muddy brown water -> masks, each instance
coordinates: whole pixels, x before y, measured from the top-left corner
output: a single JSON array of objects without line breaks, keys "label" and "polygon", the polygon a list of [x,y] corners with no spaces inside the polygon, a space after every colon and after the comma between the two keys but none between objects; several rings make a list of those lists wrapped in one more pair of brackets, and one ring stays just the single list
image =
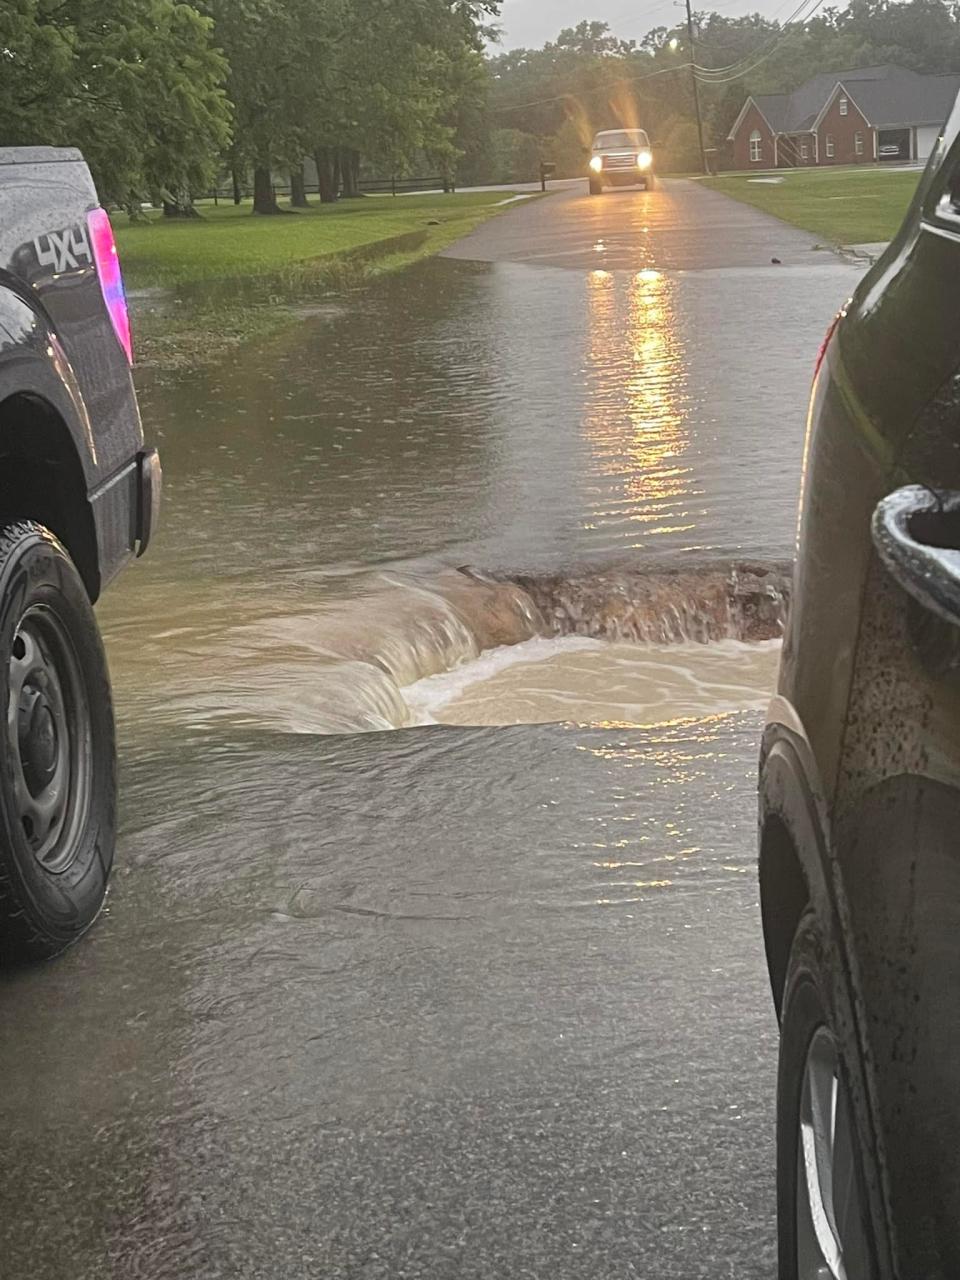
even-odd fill
[{"label": "muddy brown water", "polygon": [[[820,333],[825,296],[839,296],[852,274],[837,265],[792,273],[787,289],[775,272],[552,271],[515,263],[428,262],[344,303],[332,301],[279,341],[235,356],[217,368],[143,380],[143,416],[163,451],[166,482],[164,524],[156,548],[101,605],[123,725],[170,723],[193,735],[225,723],[317,733],[398,727],[421,719],[402,691],[420,680],[475,662],[483,651],[551,637],[555,645],[501,654],[496,670],[515,662],[534,674],[533,656],[549,661],[567,696],[548,711],[578,722],[646,723],[647,655],[639,655],[634,696],[620,702],[595,696],[597,680],[582,673],[608,660],[597,645],[591,660],[567,636],[651,642],[765,640],[777,635],[792,539],[809,360]],[[746,558],[768,578],[761,590],[772,604],[759,626],[735,617],[738,567]],[[538,714],[515,675],[483,715],[509,723]],[[776,655],[755,653],[744,706],[760,706],[774,680]],[[687,647],[688,689],[698,683],[694,645]],[[782,329],[772,333],[761,317],[777,306]],[[691,710],[712,710],[707,683]],[[656,680],[649,690],[651,706],[663,702]]]},{"label": "muddy brown water", "polygon": [[[207,371],[142,382],[144,419],[162,447],[168,490],[159,542],[98,605],[114,677],[121,743],[123,829],[107,912],[89,937],[54,964],[0,978],[0,1275],[11,1280],[520,1278],[765,1280],[775,1272],[772,1174],[776,1039],[756,910],[754,813],[759,708],[772,684],[790,553],[810,363],[830,314],[856,278],[842,266],[808,266],[809,244],[768,219],[667,184],[652,202],[630,196],[534,208],[503,220],[520,254],[532,241],[561,268],[517,262],[429,262],[343,304],[328,299],[292,333]],[[683,230],[661,275],[645,214]],[[773,253],[797,268],[761,269]]]}]

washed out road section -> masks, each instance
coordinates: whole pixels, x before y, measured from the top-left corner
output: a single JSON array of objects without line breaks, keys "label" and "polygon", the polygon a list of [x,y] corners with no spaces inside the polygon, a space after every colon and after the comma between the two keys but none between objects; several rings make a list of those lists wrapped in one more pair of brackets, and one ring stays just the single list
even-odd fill
[{"label": "washed out road section", "polygon": [[[155,549],[102,605],[122,717],[173,719],[190,735],[215,721],[289,728],[370,727],[404,722],[395,689],[383,689],[379,670],[402,668],[406,684],[476,656],[476,644],[452,618],[434,625],[437,571],[469,565],[484,571],[558,572],[577,567],[696,565],[732,559],[782,560],[792,555],[807,392],[815,354],[831,316],[852,290],[860,274],[773,219],[692,184],[666,183],[654,193],[621,191],[594,198],[571,188],[500,216],[456,248],[463,258],[429,261],[352,299],[325,303],[293,333],[208,369],[144,381],[144,418],[160,436],[166,479],[164,526]],[[310,710],[311,690],[337,713],[324,720]],[[546,266],[535,255],[551,244],[564,250]],[[371,618],[384,643],[370,653]],[[791,267],[769,264],[774,243]]]}]

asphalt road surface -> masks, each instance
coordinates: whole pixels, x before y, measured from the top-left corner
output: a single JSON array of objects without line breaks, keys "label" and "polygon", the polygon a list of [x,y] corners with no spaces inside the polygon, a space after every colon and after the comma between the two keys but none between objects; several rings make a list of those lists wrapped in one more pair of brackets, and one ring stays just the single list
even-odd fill
[{"label": "asphalt road surface", "polygon": [[[289,374],[284,409],[232,388],[233,374],[148,392],[151,414],[177,403],[164,444],[172,484],[165,537],[150,567],[118,585],[104,615],[117,680],[123,745],[123,832],[109,909],[87,939],[55,963],[0,978],[0,1275],[9,1280],[529,1278],[540,1280],[757,1278],[774,1276],[773,1131],[776,1031],[763,963],[755,879],[754,791],[758,714],[726,712],[654,727],[431,728],[327,737],[267,729],[255,716],[203,715],[189,672],[215,692],[217,649],[195,617],[245,608],[251,574],[277,593],[303,545],[322,578],[323,555],[384,557],[390,546],[453,545],[479,565],[636,550],[653,517],[672,556],[704,546],[789,555],[806,389],[817,340],[857,274],[811,246],[813,239],[689,183],[666,183],[654,194],[616,192],[594,200],[576,188],[508,212],[399,283],[368,306],[364,343],[340,340],[355,318],[319,318],[276,363]],[[442,470],[414,473],[390,523],[371,524],[344,462],[325,504],[291,466],[273,489],[261,477],[269,439],[298,432],[307,390],[326,416],[311,432],[369,420],[379,393],[408,451],[430,446],[399,375],[359,399],[356,360],[376,371],[403,342],[401,361],[456,359],[429,395],[439,442],[446,408],[476,436],[488,418],[499,424],[480,454],[450,451]],[[570,368],[601,371],[620,331],[635,335],[604,378],[597,415],[567,389]],[[642,417],[684,433],[688,469],[634,439]],[[485,332],[483,379],[465,377],[474,332]],[[421,333],[410,301],[429,291],[439,308]],[[392,492],[363,454],[371,491],[389,508]],[[685,388],[665,408],[667,365]],[[335,380],[344,361],[352,371],[349,402]],[[179,598],[192,600],[193,621],[175,617]],[[508,413],[496,397],[504,378],[510,385]],[[459,511],[486,513],[461,531]],[[582,426],[592,453],[569,444]],[[400,445],[390,467],[406,483]],[[611,303],[590,302],[609,280]]]}]

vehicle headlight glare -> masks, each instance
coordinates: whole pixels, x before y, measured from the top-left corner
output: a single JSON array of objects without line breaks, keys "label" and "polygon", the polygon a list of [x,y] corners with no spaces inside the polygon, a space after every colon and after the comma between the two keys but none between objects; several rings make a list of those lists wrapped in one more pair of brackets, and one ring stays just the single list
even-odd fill
[{"label": "vehicle headlight glare", "polygon": [[647,169],[651,166],[653,157],[651,152],[645,149],[639,152],[637,156],[637,164],[639,168],[643,170]]},{"label": "vehicle headlight glare", "polygon": [[601,155],[594,155],[589,162],[590,168],[595,172],[601,172],[603,163]]}]

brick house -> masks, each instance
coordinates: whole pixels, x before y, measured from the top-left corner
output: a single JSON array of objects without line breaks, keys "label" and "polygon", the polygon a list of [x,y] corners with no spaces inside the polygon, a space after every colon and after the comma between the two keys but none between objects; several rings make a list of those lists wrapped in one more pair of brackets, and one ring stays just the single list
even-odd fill
[{"label": "brick house", "polygon": [[960,91],[960,74],[924,75],[893,65],[816,75],[790,94],[750,95],[728,136],[732,168],[740,170],[887,162],[926,161]]}]

